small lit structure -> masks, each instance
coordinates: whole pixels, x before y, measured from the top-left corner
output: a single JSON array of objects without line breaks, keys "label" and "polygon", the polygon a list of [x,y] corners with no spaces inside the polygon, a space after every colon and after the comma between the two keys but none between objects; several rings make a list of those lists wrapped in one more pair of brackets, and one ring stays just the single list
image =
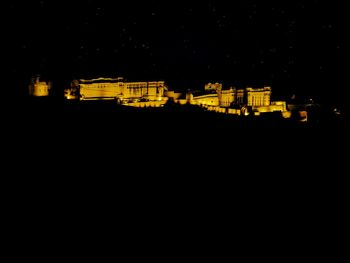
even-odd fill
[{"label": "small lit structure", "polygon": [[31,82],[29,86],[29,95],[35,97],[46,97],[50,95],[50,91],[52,86],[51,82],[40,81],[40,76],[35,76],[37,77],[32,78]]},{"label": "small lit structure", "polygon": [[213,84],[211,83],[209,83],[205,85],[205,91],[213,91],[217,92],[222,90],[223,86],[221,83],[217,83]]}]

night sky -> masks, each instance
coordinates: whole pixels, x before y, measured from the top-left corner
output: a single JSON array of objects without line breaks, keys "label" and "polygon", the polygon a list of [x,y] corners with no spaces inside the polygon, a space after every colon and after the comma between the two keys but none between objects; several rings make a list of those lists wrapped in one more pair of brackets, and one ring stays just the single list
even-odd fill
[{"label": "night sky", "polygon": [[337,1],[319,1],[315,0],[303,1],[255,1],[251,0],[233,1],[201,1],[197,3],[186,1],[131,1],[79,0],[41,1],[32,0],[28,1],[12,1],[6,5],[5,14],[6,19],[5,32],[8,74],[19,83],[28,82],[31,75],[39,73],[60,83],[77,77],[122,76],[129,80],[166,80],[172,88],[181,90],[201,88],[205,82],[220,81],[237,87],[272,85],[275,94],[289,95],[295,92],[302,94],[337,98],[340,99],[347,84],[346,58],[347,48],[345,42],[348,16],[345,4]]}]

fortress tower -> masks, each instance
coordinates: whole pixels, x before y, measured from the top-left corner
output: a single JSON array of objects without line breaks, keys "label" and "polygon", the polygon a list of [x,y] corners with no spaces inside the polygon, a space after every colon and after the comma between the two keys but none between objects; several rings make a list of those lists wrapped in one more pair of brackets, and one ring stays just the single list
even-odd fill
[{"label": "fortress tower", "polygon": [[29,95],[35,97],[46,97],[50,95],[51,85],[52,87],[51,82],[40,81],[40,77],[39,75],[37,76],[32,78],[31,82],[29,86]]}]

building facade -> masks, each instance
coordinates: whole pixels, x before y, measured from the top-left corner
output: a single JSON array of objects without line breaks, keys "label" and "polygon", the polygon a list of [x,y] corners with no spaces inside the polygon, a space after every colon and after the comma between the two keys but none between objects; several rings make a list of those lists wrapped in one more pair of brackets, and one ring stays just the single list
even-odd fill
[{"label": "building facade", "polygon": [[221,83],[217,83],[213,84],[211,83],[209,83],[205,85],[205,91],[213,91],[217,92],[222,90],[223,86]]},{"label": "building facade", "polygon": [[40,80],[40,76],[35,76],[37,77],[32,78],[31,82],[29,86],[29,95],[35,97],[46,97],[50,95],[50,91],[52,86],[51,82],[47,82],[43,81]]},{"label": "building facade", "polygon": [[282,112],[287,112],[288,110],[285,101],[281,101],[271,102],[272,89],[270,87],[241,89],[231,88],[226,90],[222,89],[222,84],[210,84],[205,85],[205,92],[190,92],[187,96],[187,103],[195,105],[199,105],[213,111],[239,115],[248,115],[251,113],[258,115],[263,113]]},{"label": "building facade", "polygon": [[[134,102],[139,100],[150,101],[155,101],[164,99],[164,94],[167,89],[164,81],[146,82],[126,82],[121,78],[101,78],[97,79],[85,80],[83,79],[74,81],[71,89],[75,89],[79,90],[79,94],[80,100],[94,100],[113,99],[117,99],[123,101],[132,101]],[[69,94],[68,90],[66,93]]]},{"label": "building facade", "polygon": [[242,106],[246,104],[246,91],[243,89],[235,89],[235,97],[234,102],[236,105],[240,105]]},{"label": "building facade", "polygon": [[246,89],[247,105],[247,106],[252,107],[259,107],[270,106],[271,104],[271,98],[272,90],[270,87],[266,87],[264,88],[258,89],[248,88]]},{"label": "building facade", "polygon": [[272,91],[271,87],[257,88],[237,89],[232,87],[226,90],[222,88],[222,84],[217,83],[213,84],[210,83],[205,85],[205,92],[192,92],[188,95],[192,97],[187,101],[190,103],[200,105],[208,105],[212,106],[217,105],[224,108],[229,108],[233,106],[240,107],[246,106],[251,107],[259,108],[260,107],[269,107],[271,104],[271,97]]},{"label": "building facade", "polygon": [[232,106],[235,101],[235,90],[231,88],[228,90],[222,90],[218,92],[219,101],[220,105],[220,107],[228,108]]}]

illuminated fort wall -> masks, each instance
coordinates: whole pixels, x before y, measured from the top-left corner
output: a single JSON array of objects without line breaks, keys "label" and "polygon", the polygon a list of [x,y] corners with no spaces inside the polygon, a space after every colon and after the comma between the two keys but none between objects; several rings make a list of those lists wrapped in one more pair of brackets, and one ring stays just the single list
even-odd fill
[{"label": "illuminated fort wall", "polygon": [[188,103],[189,103],[193,105],[208,106],[218,106],[220,105],[219,98],[217,94],[211,94],[196,96],[191,95],[193,94],[188,94],[187,99]]},{"label": "illuminated fort wall", "polygon": [[287,105],[285,101],[279,101],[275,102],[271,102],[271,105],[267,106],[265,106],[253,107],[253,110],[256,110],[262,113],[275,112],[283,112],[287,111]]}]

